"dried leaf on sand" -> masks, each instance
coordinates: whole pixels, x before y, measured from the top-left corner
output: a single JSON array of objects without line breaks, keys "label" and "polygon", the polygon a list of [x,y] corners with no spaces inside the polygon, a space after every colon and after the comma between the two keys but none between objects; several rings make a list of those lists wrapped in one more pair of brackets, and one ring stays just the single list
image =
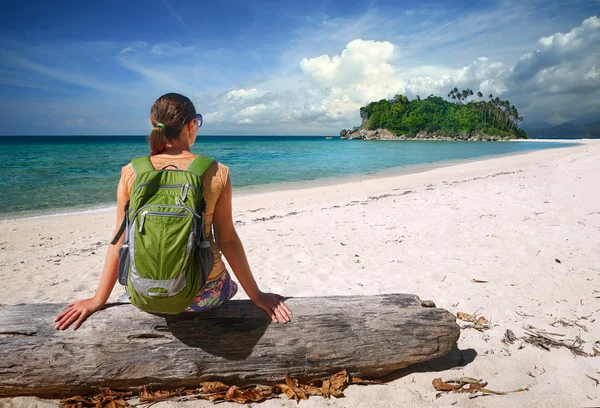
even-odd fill
[{"label": "dried leaf on sand", "polygon": [[290,399],[298,401],[301,399],[308,399],[308,397],[318,395],[327,398],[331,396],[338,398],[343,396],[343,391],[352,381],[356,381],[357,385],[361,383],[366,384],[366,381],[358,378],[352,379],[344,369],[328,379],[318,380],[313,380],[310,385],[299,384],[297,380],[293,380],[286,373],[286,383],[277,385]]},{"label": "dried leaf on sand", "polygon": [[230,386],[218,381],[214,381],[216,382],[206,382],[200,383],[201,387],[200,392],[204,394],[217,393],[221,392],[225,392],[229,390]]},{"label": "dried leaf on sand", "polygon": [[462,312],[458,312],[456,315],[458,319],[464,321],[469,322],[474,324],[470,325],[465,325],[461,326],[462,329],[471,328],[481,331],[489,329],[489,320],[482,316],[478,316],[477,313],[470,314]]},{"label": "dried leaf on sand", "polygon": [[184,390],[182,389],[184,388],[173,391],[160,390],[156,391],[148,391],[145,386],[139,396],[140,402],[152,402],[167,399],[173,396],[181,394],[179,392]]},{"label": "dried leaf on sand", "polygon": [[436,391],[462,393],[471,393],[470,398],[474,398],[478,396],[487,395],[504,395],[510,393],[526,391],[529,389],[527,388],[520,388],[513,391],[503,392],[495,391],[485,388],[488,383],[484,381],[468,377],[460,377],[462,378],[448,380],[444,382],[441,378],[436,378],[431,382]]},{"label": "dried leaf on sand", "polygon": [[83,408],[87,407],[102,408],[113,408],[128,407],[129,405],[125,399],[131,397],[133,393],[131,392],[119,392],[107,388],[101,389],[101,393],[84,397],[80,395],[68,398],[62,400],[62,406],[66,408]]},{"label": "dried leaf on sand", "polygon": [[458,312],[457,314],[457,318],[460,320],[467,321],[471,321],[472,317],[470,314],[462,312]]}]

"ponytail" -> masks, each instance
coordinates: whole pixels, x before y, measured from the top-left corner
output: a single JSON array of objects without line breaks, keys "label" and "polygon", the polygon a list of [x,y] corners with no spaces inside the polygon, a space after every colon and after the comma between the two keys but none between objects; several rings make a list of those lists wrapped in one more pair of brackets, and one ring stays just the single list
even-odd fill
[{"label": "ponytail", "polygon": [[167,141],[171,141],[179,138],[181,132],[186,123],[196,117],[196,111],[194,106],[190,99],[182,95],[174,93],[162,95],[153,105],[150,112],[150,118],[153,128],[147,139],[151,151],[151,155],[155,155],[163,152],[166,148]]},{"label": "ponytail", "polygon": [[166,147],[166,138],[165,131],[162,127],[154,126],[154,127],[148,137],[148,141],[151,151],[151,155],[155,155],[161,153]]}]

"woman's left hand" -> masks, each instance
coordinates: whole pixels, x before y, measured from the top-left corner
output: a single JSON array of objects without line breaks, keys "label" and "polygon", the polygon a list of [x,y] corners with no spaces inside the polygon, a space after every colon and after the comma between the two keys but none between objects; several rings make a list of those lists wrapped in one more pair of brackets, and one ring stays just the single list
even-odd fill
[{"label": "woman's left hand", "polygon": [[254,304],[265,311],[271,318],[274,323],[286,323],[290,321],[292,312],[290,310],[281,300],[283,298],[281,295],[270,293],[259,292],[259,295],[255,299],[251,299]]}]

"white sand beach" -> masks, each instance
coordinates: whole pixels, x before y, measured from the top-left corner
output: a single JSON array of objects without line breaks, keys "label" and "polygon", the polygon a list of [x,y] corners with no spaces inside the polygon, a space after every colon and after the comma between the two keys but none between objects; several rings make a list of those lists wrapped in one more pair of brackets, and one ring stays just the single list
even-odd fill
[{"label": "white sand beach", "polygon": [[[592,378],[600,380],[600,358],[576,356],[566,348],[541,349],[522,340],[525,325],[562,334],[566,341],[581,337],[583,351],[593,354],[593,344],[600,341],[600,140],[583,140],[579,145],[453,165],[415,173],[376,178],[323,187],[234,196],[234,218],[260,288],[287,296],[365,295],[391,293],[412,293],[454,313],[477,313],[490,321],[491,329],[484,331],[463,329],[457,346],[461,352],[433,362],[407,368],[388,377],[384,385],[350,386],[342,399],[311,398],[298,404],[283,397],[252,406],[269,407],[397,407],[404,406],[515,407],[569,407],[600,406],[600,387]],[[63,302],[93,296],[101,272],[105,253],[116,220],[113,211],[0,222],[0,276],[3,282],[2,303]],[[486,380],[490,390],[509,391],[528,386],[528,391],[470,399],[468,394],[437,394],[431,383],[437,376],[445,380],[466,376]],[[0,400],[1,407],[55,407],[60,401],[23,397]],[[153,407],[207,407],[213,404],[203,401],[181,403],[161,402]],[[519,338],[513,345],[501,342],[508,328]],[[124,291],[117,285],[110,300],[116,300]],[[233,407],[237,404],[223,403],[218,406]],[[246,297],[241,290],[236,298]]]}]

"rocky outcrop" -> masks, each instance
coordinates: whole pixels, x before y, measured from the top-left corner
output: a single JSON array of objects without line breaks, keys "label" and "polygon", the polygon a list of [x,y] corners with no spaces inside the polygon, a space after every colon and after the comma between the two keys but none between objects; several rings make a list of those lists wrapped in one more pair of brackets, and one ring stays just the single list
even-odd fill
[{"label": "rocky outcrop", "polygon": [[430,133],[423,130],[414,136],[400,135],[396,136],[391,131],[382,128],[374,130],[370,130],[360,127],[356,127],[350,130],[342,129],[340,132],[340,138],[350,140],[422,140],[445,141],[497,141],[510,140],[507,137],[495,136],[484,134],[470,134],[464,132],[454,136],[450,136],[436,133]]},{"label": "rocky outcrop", "polygon": [[351,130],[342,130],[340,133],[340,139],[361,140],[397,140],[400,138],[393,134],[393,133],[386,129],[369,130],[362,128],[357,127]]}]

